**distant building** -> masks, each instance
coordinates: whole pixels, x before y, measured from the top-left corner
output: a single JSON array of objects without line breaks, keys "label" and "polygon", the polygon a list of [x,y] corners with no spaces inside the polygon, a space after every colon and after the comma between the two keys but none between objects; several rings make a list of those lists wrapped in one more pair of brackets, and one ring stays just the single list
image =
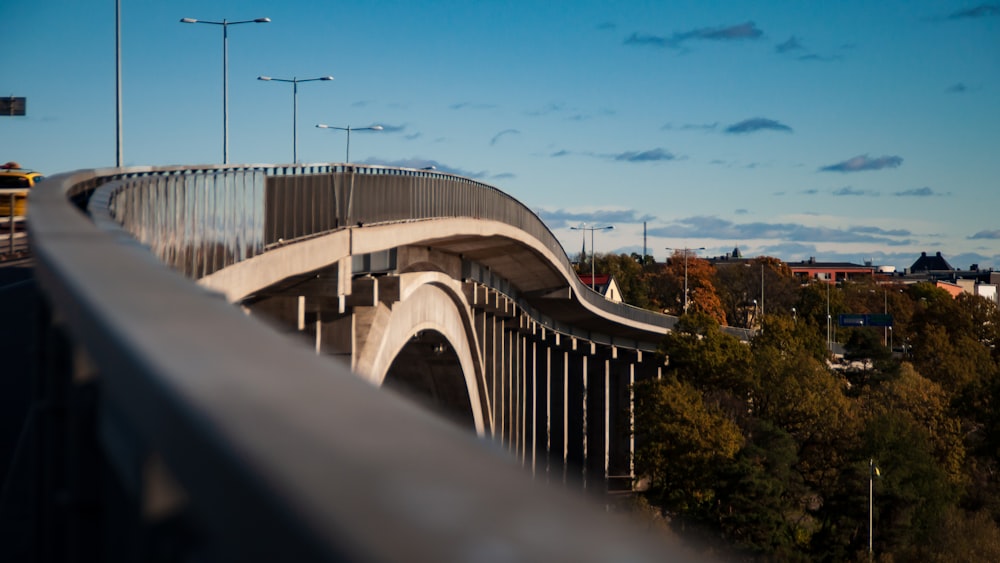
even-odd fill
[{"label": "distant building", "polygon": [[909,269],[909,273],[919,273],[950,272],[954,270],[944,257],[942,256],[941,252],[937,252],[935,256],[928,256],[926,252],[922,252],[920,256]]},{"label": "distant building", "polygon": [[579,279],[585,285],[590,287],[610,301],[618,303],[622,302],[622,294],[619,286],[614,277],[608,274],[599,274],[592,277],[590,274],[580,274]]},{"label": "distant building", "polygon": [[820,280],[833,283],[862,278],[870,278],[874,276],[877,267],[870,264],[857,264],[846,262],[818,262],[812,256],[809,260],[796,263],[787,263],[794,275],[804,283],[813,280]]},{"label": "distant building", "polygon": [[747,263],[753,260],[744,258],[739,248],[735,247],[732,252],[728,252],[724,255],[705,259],[711,264],[716,267]]},{"label": "distant building", "polygon": [[977,264],[972,264],[968,270],[960,270],[953,268],[939,251],[932,256],[923,251],[920,257],[908,268],[902,273],[897,273],[888,280],[895,283],[908,283],[929,282],[946,291],[954,297],[964,293],[983,297],[998,303],[998,285],[1000,285],[1000,275],[991,270],[981,270]]}]

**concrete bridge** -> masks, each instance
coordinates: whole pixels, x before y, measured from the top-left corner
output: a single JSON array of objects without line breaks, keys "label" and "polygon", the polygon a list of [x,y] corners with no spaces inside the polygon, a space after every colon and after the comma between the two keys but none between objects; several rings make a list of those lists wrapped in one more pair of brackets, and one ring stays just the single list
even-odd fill
[{"label": "concrete bridge", "polygon": [[[79,539],[89,525],[62,500],[101,480],[104,466],[124,488],[107,505],[127,524],[155,537],[165,521],[195,519],[225,551],[253,561],[299,553],[306,559],[347,556],[366,560],[407,560],[416,551],[423,560],[468,561],[467,543],[501,541],[514,559],[644,560],[664,552],[618,534],[621,529],[544,492],[526,490],[488,448],[469,447],[460,425],[497,444],[536,478],[602,493],[630,490],[634,482],[631,383],[660,373],[653,350],[677,319],[605,300],[580,283],[557,239],[529,209],[491,186],[448,174],[385,167],[267,166],[139,168],[86,171],[54,177],[32,193],[30,229],[42,294],[38,399],[63,404],[60,416],[38,420],[37,448],[56,463],[84,469],[84,476],[35,484],[43,531]],[[429,531],[426,512],[444,499],[447,525]],[[374,388],[387,386],[428,405],[437,415]],[[384,528],[406,539],[391,547],[378,540]],[[263,318],[299,344],[244,318]],[[546,529],[544,541],[518,521],[525,518]],[[93,431],[63,433],[67,421],[81,422]],[[142,549],[119,537],[114,549]],[[459,426],[440,423],[438,414],[453,419]]]}]

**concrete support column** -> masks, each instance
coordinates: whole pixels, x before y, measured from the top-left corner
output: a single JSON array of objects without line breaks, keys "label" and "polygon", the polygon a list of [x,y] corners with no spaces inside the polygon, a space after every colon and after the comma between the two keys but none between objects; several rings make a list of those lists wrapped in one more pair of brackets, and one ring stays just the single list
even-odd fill
[{"label": "concrete support column", "polygon": [[519,441],[521,445],[520,452],[522,465],[527,465],[529,452],[533,453],[533,445],[531,441],[533,436],[534,406],[534,393],[535,381],[534,374],[535,362],[533,357],[534,349],[533,344],[523,334],[520,338],[521,346],[521,403],[519,427]]},{"label": "concrete support column", "polygon": [[321,326],[319,330],[321,337],[320,348],[322,354],[342,359],[351,365],[354,348],[355,330],[355,314],[341,315],[331,318],[329,313],[324,312],[321,316]]},{"label": "concrete support column", "polygon": [[609,381],[610,358],[603,348],[599,353],[594,344],[587,343],[589,350],[586,373],[584,402],[585,456],[585,487],[592,492],[600,494],[605,492],[608,419],[607,418],[607,389]]},{"label": "concrete support column", "polygon": [[606,400],[607,416],[607,471],[609,491],[630,491],[634,474],[632,458],[634,451],[634,439],[631,431],[634,421],[634,402],[632,389],[635,379],[636,368],[635,353],[630,354],[619,350],[619,360],[611,362],[607,380],[608,384]]},{"label": "concrete support column", "polygon": [[498,423],[499,433],[498,438],[501,444],[505,444],[508,437],[508,426],[507,369],[507,356],[508,344],[505,331],[505,319],[498,317],[495,321],[495,337],[496,345],[494,374],[496,402],[496,407],[499,412],[499,419]]},{"label": "concrete support column", "polygon": [[564,393],[565,400],[564,417],[566,445],[565,459],[566,467],[566,482],[571,486],[583,487],[585,483],[587,420],[586,406],[589,368],[588,356],[581,350],[576,350],[578,343],[582,347],[583,343],[571,337],[571,348],[568,352]]},{"label": "concrete support column", "polygon": [[565,483],[567,446],[566,430],[566,382],[568,378],[568,351],[561,349],[557,346],[548,346],[546,351],[547,361],[547,392],[548,396],[547,407],[546,468],[549,482],[556,482]]},{"label": "concrete support column", "polygon": [[500,431],[498,423],[500,418],[500,407],[497,401],[497,362],[496,319],[493,315],[485,312],[476,313],[476,320],[481,323],[483,359],[484,378],[487,387],[486,392],[487,399],[490,403],[490,434],[496,441],[500,436]]}]

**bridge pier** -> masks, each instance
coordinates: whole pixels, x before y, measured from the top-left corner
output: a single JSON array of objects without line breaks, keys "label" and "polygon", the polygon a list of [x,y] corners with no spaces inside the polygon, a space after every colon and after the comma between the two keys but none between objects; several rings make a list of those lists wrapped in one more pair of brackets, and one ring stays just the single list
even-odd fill
[{"label": "bridge pier", "polygon": [[[648,352],[558,332],[540,324],[512,298],[482,283],[453,278],[442,271],[418,271],[438,258],[428,251],[398,252],[409,261],[408,273],[354,276],[349,294],[336,294],[344,289],[329,281],[335,276],[317,275],[290,288],[294,295],[273,295],[248,303],[253,312],[270,318],[314,345],[317,353],[350,362],[351,369],[376,384],[382,384],[393,358],[374,359],[379,354],[402,354],[406,341],[432,330],[441,346],[456,349],[454,373],[447,379],[419,384],[429,398],[451,396],[454,404],[456,393],[441,387],[465,382],[473,418],[481,417],[480,434],[504,447],[517,462],[539,478],[599,494],[630,491],[634,482],[633,385],[637,380],[658,376],[659,369]],[[418,292],[436,295],[433,306],[414,307],[412,300]],[[456,264],[445,264],[442,269],[457,270]]]}]

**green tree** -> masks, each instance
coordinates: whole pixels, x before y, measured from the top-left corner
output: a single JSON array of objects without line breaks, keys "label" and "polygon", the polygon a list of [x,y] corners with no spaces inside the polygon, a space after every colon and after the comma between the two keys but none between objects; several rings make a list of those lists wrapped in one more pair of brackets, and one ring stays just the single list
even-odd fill
[{"label": "green tree", "polygon": [[939,385],[923,377],[908,363],[902,363],[897,376],[874,385],[863,394],[864,408],[870,417],[893,414],[907,419],[914,425],[927,432],[930,442],[932,459],[945,473],[952,484],[961,485],[965,480],[963,469],[966,459],[966,452],[961,421],[952,416],[949,404],[949,394]]},{"label": "green tree", "polygon": [[667,371],[675,377],[709,394],[717,405],[724,406],[733,413],[734,419],[747,410],[746,403],[753,384],[753,374],[751,368],[751,357],[749,348],[734,336],[724,333],[714,319],[702,314],[691,314],[681,318],[673,330],[664,337],[660,350],[667,359]]},{"label": "green tree", "polygon": [[[828,310],[830,317],[830,330],[835,330],[839,313],[847,313],[841,289],[827,282],[817,281],[802,287],[796,309],[798,322],[812,326],[825,343],[827,339],[828,321]],[[830,338],[835,337],[831,331]]]},{"label": "green tree", "polygon": [[760,324],[759,313],[762,304],[766,315],[793,316],[792,310],[799,298],[800,285],[788,265],[777,258],[762,256],[749,261],[718,265],[716,276],[716,286],[728,323],[734,326],[750,327],[751,323]]},{"label": "green tree", "polygon": [[757,420],[747,435],[747,440],[734,459],[720,470],[720,485],[717,491],[719,500],[715,507],[715,518],[724,537],[738,547],[753,554],[784,561],[805,560],[804,550],[812,533],[811,520],[806,517],[803,501],[806,497],[806,489],[796,469],[798,445],[788,433],[765,421]]},{"label": "green tree", "polygon": [[991,561],[1000,561],[1000,529],[987,512],[970,513],[958,508],[953,507],[946,510],[939,526],[933,528],[925,541],[904,553],[907,559],[929,563],[977,563]]},{"label": "green tree", "polygon": [[625,254],[604,254],[595,256],[595,269],[598,274],[611,274],[617,282],[622,293],[623,301],[637,307],[648,308],[650,303],[642,265],[630,256]]},{"label": "green tree", "polygon": [[[953,485],[933,454],[933,442],[928,432],[909,417],[893,410],[877,414],[868,421],[862,436],[861,451],[869,451],[880,467],[881,479],[875,484],[875,539],[878,553],[904,551],[908,546],[917,545],[940,525],[947,510],[956,504],[958,488]],[[857,484],[867,488],[867,482]]]},{"label": "green tree", "polygon": [[635,419],[638,443],[635,456],[637,472],[649,479],[649,497],[654,504],[674,513],[696,518],[704,514],[715,502],[719,468],[734,456],[741,445],[742,437],[737,427],[717,410],[705,404],[699,391],[689,384],[670,377],[659,380],[648,380],[635,384]]}]

